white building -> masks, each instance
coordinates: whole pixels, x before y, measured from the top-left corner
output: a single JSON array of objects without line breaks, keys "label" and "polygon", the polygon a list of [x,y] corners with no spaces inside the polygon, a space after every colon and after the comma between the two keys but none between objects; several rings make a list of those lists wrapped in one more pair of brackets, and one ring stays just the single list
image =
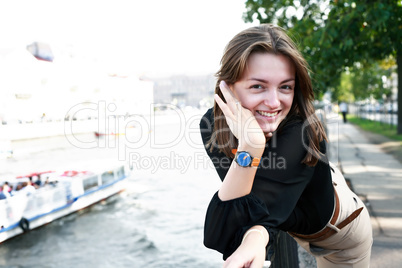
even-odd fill
[{"label": "white building", "polygon": [[216,78],[211,74],[209,75],[190,76],[182,75],[173,76],[165,78],[154,79],[155,84],[154,88],[155,96],[154,100],[157,103],[173,104],[179,107],[189,106],[198,107],[211,107],[213,104],[213,99],[216,81]]},{"label": "white building", "polygon": [[[142,81],[135,75],[113,73],[101,66],[97,60],[80,57],[74,57],[69,53],[65,53],[58,51],[46,51],[49,46],[39,43],[34,43],[28,46],[24,45],[6,49],[0,49],[0,120],[5,124],[44,121],[63,121],[73,107],[77,105],[94,107],[93,104],[104,103],[109,104],[113,103],[113,113],[120,115],[149,113],[149,108],[153,100],[153,83],[149,81]],[[86,110],[84,109],[75,115],[81,118],[96,117],[97,113],[102,111]],[[43,58],[37,56],[38,48],[45,51]]]}]

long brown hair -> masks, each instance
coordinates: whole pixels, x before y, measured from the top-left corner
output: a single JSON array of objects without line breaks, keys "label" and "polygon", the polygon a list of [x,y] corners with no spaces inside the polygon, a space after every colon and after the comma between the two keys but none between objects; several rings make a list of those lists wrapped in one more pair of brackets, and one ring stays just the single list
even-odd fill
[{"label": "long brown hair", "polygon": [[[237,34],[226,46],[221,62],[221,66],[219,70],[216,74],[217,79],[215,91],[224,101],[224,97],[220,89],[219,85],[222,80],[229,84],[233,84],[240,79],[247,67],[247,60],[253,52],[280,54],[288,57],[294,65],[296,72],[296,79],[294,99],[289,113],[286,119],[280,124],[279,128],[286,124],[288,119],[295,115],[300,117],[304,122],[308,142],[306,155],[302,162],[310,166],[316,165],[321,156],[319,144],[323,139],[327,140],[324,129],[316,115],[313,105],[314,94],[310,77],[308,73],[309,69],[306,61],[303,57],[295,44],[282,28],[269,24],[264,24],[249,28]],[[231,132],[222,111],[215,101],[214,106],[214,130],[208,145],[211,151],[215,148],[217,148],[228,156],[233,157],[232,149],[237,147],[238,142]]]}]

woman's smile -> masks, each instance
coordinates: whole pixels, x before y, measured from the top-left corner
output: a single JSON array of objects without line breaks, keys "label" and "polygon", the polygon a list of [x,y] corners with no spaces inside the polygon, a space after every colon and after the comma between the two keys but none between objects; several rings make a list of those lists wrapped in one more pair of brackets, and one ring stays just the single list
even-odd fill
[{"label": "woman's smile", "polygon": [[262,116],[271,118],[277,115],[278,115],[279,111],[273,112],[269,113],[271,112],[261,111],[256,111],[259,115],[263,115]]}]

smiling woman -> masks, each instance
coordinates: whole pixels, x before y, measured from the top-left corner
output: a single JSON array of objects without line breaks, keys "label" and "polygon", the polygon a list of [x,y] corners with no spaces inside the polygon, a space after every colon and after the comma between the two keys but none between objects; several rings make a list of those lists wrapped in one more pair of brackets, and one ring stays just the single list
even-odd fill
[{"label": "smiling woman", "polygon": [[[313,89],[306,62],[294,43],[281,28],[271,25],[262,25],[244,30],[236,35],[226,47],[217,76],[215,104],[204,116],[200,123],[201,134],[207,153],[213,162],[222,182],[221,186],[212,198],[207,211],[204,230],[204,245],[222,253],[225,260],[224,267],[262,267],[265,260],[272,257],[266,253],[273,247],[277,229],[287,232],[308,252],[315,256],[319,267],[369,267],[372,239],[372,234],[369,214],[363,203],[348,187],[341,173],[326,157],[326,134],[315,113],[312,103],[314,99]],[[231,164],[219,165],[224,162]]]}]

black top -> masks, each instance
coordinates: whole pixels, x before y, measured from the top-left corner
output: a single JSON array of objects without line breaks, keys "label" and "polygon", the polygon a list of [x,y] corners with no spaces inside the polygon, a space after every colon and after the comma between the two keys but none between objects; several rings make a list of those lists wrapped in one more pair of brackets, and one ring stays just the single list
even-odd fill
[{"label": "black top", "polygon": [[[222,253],[224,259],[230,256],[240,244],[244,233],[251,227],[255,225],[263,225],[270,234],[270,242],[276,229],[304,234],[312,234],[322,229],[328,222],[333,213],[334,203],[334,195],[329,164],[325,156],[313,168],[301,163],[306,154],[306,142],[303,138],[303,123],[301,119],[294,118],[268,141],[256,173],[251,193],[245,196],[226,201],[221,201],[216,192],[209,205],[206,216],[204,230],[204,243],[206,247],[217,250]],[[205,148],[223,182],[233,160],[215,148],[211,154],[209,147]],[[204,146],[209,140],[214,129],[213,111],[211,107],[200,121],[200,128]],[[325,154],[325,144],[323,141],[320,145],[320,151]]]}]

